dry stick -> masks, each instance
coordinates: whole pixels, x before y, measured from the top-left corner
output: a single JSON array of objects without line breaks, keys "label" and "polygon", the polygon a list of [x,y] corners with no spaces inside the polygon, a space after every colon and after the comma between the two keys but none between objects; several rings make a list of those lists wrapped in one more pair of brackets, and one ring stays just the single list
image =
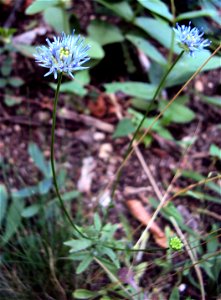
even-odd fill
[{"label": "dry stick", "polygon": [[54,261],[52,250],[49,246],[48,248],[49,258],[49,268],[51,272],[52,280],[53,284],[54,282],[55,288],[56,288],[58,293],[59,293],[59,297],[62,297],[59,299],[63,300],[67,300],[66,293],[62,286],[61,285],[58,279],[57,278],[55,270]]},{"label": "dry stick", "polygon": [[[162,201],[163,197],[163,196],[150,170],[144,159],[144,158],[138,146],[135,146],[135,152],[145,173],[147,176],[153,188],[155,193],[160,201]],[[130,134],[130,138],[132,139],[132,137]]]},{"label": "dry stick", "polygon": [[208,178],[204,179],[196,183],[190,185],[180,190],[176,193],[170,198],[165,202],[165,205],[169,202],[173,200],[178,196],[194,188],[195,187],[202,185],[215,180],[221,179],[221,174],[210,178]]},{"label": "dry stick", "polygon": [[[137,145],[136,147],[135,145],[135,152],[141,165],[149,180],[152,186],[155,193],[160,201],[161,201],[162,197],[163,197],[161,192],[153,176],[152,175],[151,171],[147,165],[141,152]],[[118,108],[116,112],[116,114],[119,120],[122,120],[123,116],[121,112],[115,96],[114,94],[111,94],[110,98],[113,104]],[[132,135],[128,134],[128,138],[129,138],[131,142],[133,138]]]},{"label": "dry stick", "polygon": [[198,212],[204,214],[205,214],[214,218],[220,221],[221,221],[221,216],[214,212],[208,211],[210,210],[198,208],[197,211]]},{"label": "dry stick", "polygon": [[183,242],[187,252],[191,260],[194,265],[195,270],[199,281],[201,293],[201,299],[204,300],[206,299],[205,296],[204,284],[202,274],[200,268],[196,263],[197,263],[197,258],[194,252],[191,250],[189,245],[184,235],[180,229],[174,217],[170,217],[170,219],[176,231],[180,238]]}]

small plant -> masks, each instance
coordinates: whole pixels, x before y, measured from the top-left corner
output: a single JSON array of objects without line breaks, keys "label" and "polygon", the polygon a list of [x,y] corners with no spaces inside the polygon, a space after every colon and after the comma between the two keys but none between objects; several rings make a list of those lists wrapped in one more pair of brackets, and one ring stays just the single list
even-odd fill
[{"label": "small plant", "polygon": [[100,261],[104,258],[108,259],[107,263],[112,266],[116,268],[120,268],[120,262],[115,250],[121,249],[124,250],[122,242],[115,240],[114,235],[118,226],[108,223],[102,226],[101,220],[98,214],[95,212],[94,219],[94,224],[86,228],[78,228],[87,238],[82,238],[81,236],[77,239],[73,239],[68,241],[63,244],[70,247],[70,258],[73,260],[80,260],[81,262],[77,268],[76,273],[79,274],[86,270],[94,259],[98,258]]},{"label": "small plant", "polygon": [[21,98],[20,100],[18,97],[13,96],[13,88],[18,88],[24,84],[24,82],[21,78],[12,75],[13,69],[13,63],[12,54],[17,51],[16,50],[12,44],[12,37],[13,35],[16,31],[16,29],[12,28],[7,29],[0,27],[0,40],[3,44],[3,45],[0,49],[0,53],[2,56],[2,61],[3,59],[0,69],[0,89],[5,89],[5,93],[4,100],[6,104],[6,105],[11,106],[20,103]]}]

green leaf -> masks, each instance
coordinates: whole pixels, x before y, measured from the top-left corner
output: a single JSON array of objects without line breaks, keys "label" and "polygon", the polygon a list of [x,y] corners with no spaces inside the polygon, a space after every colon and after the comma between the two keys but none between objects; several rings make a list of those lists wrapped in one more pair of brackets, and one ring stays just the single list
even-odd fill
[{"label": "green leaf", "polygon": [[[154,39],[167,48],[170,49],[171,46],[172,32],[173,29],[166,23],[161,20],[157,19],[150,18],[144,17],[138,17],[137,19],[136,17],[134,24],[145,31],[147,33]],[[181,51],[179,47],[175,45],[174,50],[175,53],[179,54]]]},{"label": "green leaf", "polygon": [[70,240],[66,242],[64,242],[65,245],[71,247],[70,253],[75,252],[76,252],[87,249],[88,248],[92,245],[92,241],[88,239],[81,239],[75,240],[77,239],[73,239],[71,240]]},{"label": "green leaf", "polygon": [[57,33],[65,32],[69,33],[69,29],[67,23],[67,16],[65,11],[60,7],[50,7],[43,11],[45,12],[43,13],[45,22],[51,26]]},{"label": "green leaf", "polygon": [[140,82],[127,82],[119,83],[121,82],[117,82],[113,83],[105,84],[104,86],[106,90],[106,93],[115,93],[120,91],[128,95],[144,99],[147,99],[152,100],[154,94],[156,89],[156,86],[151,84],[148,84]]},{"label": "green leaf", "polygon": [[[62,193],[62,199],[65,201],[73,201],[71,200],[75,199],[80,196],[80,192],[76,190],[72,190],[72,191],[64,193],[63,195]],[[48,203],[49,205],[54,203],[55,202],[59,201],[59,200],[57,197],[53,199]]]},{"label": "green leaf", "polygon": [[184,13],[181,14],[176,17],[176,22],[187,19],[187,20],[191,20],[195,18],[204,17],[210,17],[212,18],[218,15],[218,14],[215,10],[211,9],[200,9],[202,10],[188,12]]},{"label": "green leaf", "polygon": [[18,97],[13,95],[7,94],[6,93],[4,100],[5,104],[10,107],[16,105],[20,104],[22,101],[22,97]]},{"label": "green leaf", "polygon": [[34,204],[29,206],[25,208],[24,208],[21,214],[22,217],[26,218],[30,218],[34,216],[38,213],[40,209],[40,205],[36,204]]},{"label": "green leaf", "polygon": [[85,44],[87,44],[91,46],[91,47],[87,53],[89,54],[87,55],[93,59],[99,59],[99,60],[103,58],[105,54],[103,48],[95,41],[89,38],[85,38]]},{"label": "green leaf", "polygon": [[[191,57],[187,54],[186,54],[180,59],[171,72],[167,77],[165,87],[169,87],[180,84],[184,82],[186,82],[186,80],[190,78],[190,77],[202,64],[204,62],[209,58],[210,54],[210,52],[206,50],[199,52],[195,54],[195,57]],[[220,67],[220,57],[216,56],[215,56],[210,59],[210,60],[205,66],[202,71],[206,71],[216,69]]]},{"label": "green leaf", "polygon": [[169,300],[179,300],[180,299],[179,290],[176,286],[174,289],[173,287],[172,294],[171,292]]},{"label": "green leaf", "polygon": [[[72,93],[78,95],[82,97],[86,95],[87,94],[87,90],[84,88],[82,84],[74,80],[61,84],[60,88],[60,92],[65,93]],[[51,83],[50,82],[49,86],[55,90],[56,90],[57,86],[57,84]]]},{"label": "green leaf", "polygon": [[33,54],[36,53],[36,49],[37,45],[35,46],[28,45],[22,44],[15,44],[14,46],[19,52],[25,56],[26,56],[33,59],[33,57],[34,59]]},{"label": "green leaf", "polygon": [[89,71],[87,70],[81,70],[81,71],[76,73],[75,78],[75,80],[78,84],[83,86],[90,83],[90,78]]},{"label": "green leaf", "polygon": [[[171,140],[173,140],[173,137],[169,131],[165,128],[161,126],[160,122],[154,123],[153,127],[152,125],[155,119],[154,117],[151,118],[146,118],[143,123],[142,128],[148,128],[151,126],[152,126],[150,132],[152,131],[156,132],[161,136],[166,139]],[[143,114],[136,111],[137,110],[129,109],[128,112],[133,116],[132,121],[134,123],[138,126],[143,118],[144,115]],[[151,140],[146,140],[148,146]]]},{"label": "green leaf", "polygon": [[0,227],[1,229],[1,225],[3,220],[4,219],[7,207],[8,199],[8,195],[5,185],[1,184],[0,185]]},{"label": "green leaf", "polygon": [[99,215],[97,214],[99,213],[95,213],[94,216],[94,224],[96,231],[100,231],[102,227],[102,223]]},{"label": "green leaf", "polygon": [[39,182],[38,187],[40,195],[44,195],[47,194],[52,187],[52,180],[51,178],[47,178]]},{"label": "green leaf", "polygon": [[0,78],[0,88],[4,88],[7,84],[7,80],[3,78]]},{"label": "green leaf", "polygon": [[95,0],[99,3],[102,4],[106,7],[111,10],[118,15],[127,21],[132,21],[134,16],[133,11],[128,2],[126,1],[124,1],[116,3],[109,3],[103,0]]},{"label": "green leaf", "polygon": [[[195,114],[192,110],[185,106],[179,103],[174,102],[164,113],[163,115],[163,119],[170,122],[181,123],[186,123],[190,122],[195,118]],[[164,101],[161,101],[159,106],[161,111],[163,110],[168,103]]]},{"label": "green leaf", "polygon": [[3,62],[1,69],[1,71],[2,75],[6,77],[10,75],[12,68],[12,59],[9,55],[8,58],[7,56]]},{"label": "green leaf", "polygon": [[220,148],[214,144],[213,143],[210,147],[209,152],[211,156],[213,156],[218,157],[221,161],[221,148]]},{"label": "green leaf", "polygon": [[43,11],[50,7],[55,6],[61,1],[57,0],[43,0],[45,1],[40,0],[36,0],[26,9],[25,13],[28,15],[32,15]]},{"label": "green leaf", "polygon": [[149,42],[145,39],[136,35],[131,34],[127,34],[126,37],[131,43],[132,43],[145,54],[153,60],[160,64],[166,64],[166,61],[162,54]]},{"label": "green leaf", "polygon": [[73,296],[74,299],[89,299],[97,296],[97,292],[90,291],[85,289],[78,289],[74,291]]},{"label": "green leaf", "polygon": [[151,11],[171,21],[173,17],[171,13],[170,13],[166,4],[159,0],[150,0],[146,1],[142,0],[138,0],[139,3],[146,8]]},{"label": "green leaf", "polygon": [[8,79],[8,83],[12,86],[15,87],[19,87],[24,84],[24,82],[21,78],[15,77],[11,77]]},{"label": "green leaf", "polygon": [[209,201],[215,203],[221,204],[221,200],[219,196],[219,198],[209,195],[204,192],[194,191],[188,191],[184,194],[180,196],[185,196],[187,195],[192,197],[201,201],[206,201],[204,200]]},{"label": "green leaf", "polygon": [[118,42],[122,42],[124,40],[124,36],[122,34],[120,30],[117,26],[110,24],[104,21],[99,20],[96,20],[92,21],[88,28],[88,33],[91,38],[98,43],[103,46],[104,45]]},{"label": "green leaf", "polygon": [[13,200],[9,208],[6,220],[6,227],[5,232],[2,238],[3,242],[3,243],[7,243],[16,232],[21,223],[21,213],[23,209],[24,205],[24,201],[18,200],[20,199],[17,199]]},{"label": "green leaf", "polygon": [[118,124],[112,137],[115,138],[124,137],[128,135],[129,134],[133,133],[136,129],[131,120],[132,119],[124,118],[126,119],[122,119]]},{"label": "green leaf", "polygon": [[119,260],[118,260],[117,256],[112,249],[106,247],[102,247],[101,253],[102,257],[103,255],[107,255],[117,268],[120,268]]},{"label": "green leaf", "polygon": [[12,198],[15,199],[22,199],[30,197],[37,194],[38,192],[38,187],[36,186],[29,186],[31,187],[26,187],[17,191],[12,192]]},{"label": "green leaf", "polygon": [[[216,234],[216,231],[215,230],[209,234],[207,240],[207,251],[205,252],[210,253],[214,253],[218,250],[219,246],[219,241]],[[215,228],[216,230],[219,228]]]},{"label": "green leaf", "polygon": [[[182,176],[189,178],[190,178],[196,181],[200,181],[205,179],[206,181],[206,177],[205,177],[198,173],[193,171],[183,170],[182,171]],[[213,182],[205,182],[205,185],[215,192],[219,194],[220,194],[220,186],[218,185]]]},{"label": "green leaf", "polygon": [[[174,204],[170,202],[166,207],[162,208],[161,214],[165,219],[170,220],[171,215],[177,222],[181,228],[183,228],[189,232],[191,231],[190,228],[185,225],[184,226],[184,221],[182,216],[180,212],[178,210],[174,205]],[[150,204],[152,205],[154,209],[157,209],[159,202],[155,199],[151,197],[149,199]]]},{"label": "green leaf", "polygon": [[209,104],[215,105],[221,107],[221,97],[214,97],[206,96],[201,94],[200,97],[201,101],[205,102]]},{"label": "green leaf", "polygon": [[[148,100],[144,99],[136,98],[131,98],[130,100],[131,104],[134,108],[138,108],[137,109],[142,111],[146,111],[148,106],[149,106],[150,102],[149,104],[149,98]],[[151,111],[153,107],[154,109],[154,104],[152,107],[151,105]]]},{"label": "green leaf", "polygon": [[49,164],[45,159],[42,152],[41,151],[37,144],[31,142],[30,144],[29,142],[28,150],[29,154],[38,168],[39,168],[46,178],[50,178],[51,177],[51,173],[50,169]]},{"label": "green leaf", "polygon": [[85,256],[85,257],[78,266],[76,272],[76,274],[79,274],[86,270],[93,260],[93,256],[89,255]]}]

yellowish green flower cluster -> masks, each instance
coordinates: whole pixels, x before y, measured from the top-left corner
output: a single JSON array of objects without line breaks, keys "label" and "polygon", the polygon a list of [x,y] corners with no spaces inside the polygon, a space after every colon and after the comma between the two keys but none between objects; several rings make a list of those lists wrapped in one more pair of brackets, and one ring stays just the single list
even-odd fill
[{"label": "yellowish green flower cluster", "polygon": [[177,251],[181,250],[183,247],[184,246],[181,240],[181,239],[176,236],[177,237],[173,237],[170,239],[169,246],[172,250]]}]

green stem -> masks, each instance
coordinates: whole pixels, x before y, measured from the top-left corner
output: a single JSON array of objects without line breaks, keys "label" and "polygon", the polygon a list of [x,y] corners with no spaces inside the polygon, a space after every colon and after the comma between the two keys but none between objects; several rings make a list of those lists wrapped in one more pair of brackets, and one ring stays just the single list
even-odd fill
[{"label": "green stem", "polygon": [[[172,30],[171,40],[170,51],[169,49],[168,60],[167,65],[169,66],[171,65],[174,51],[175,34],[174,30]],[[174,2],[174,0],[170,0],[171,5],[171,9],[173,17],[172,22],[172,27],[175,27],[176,19],[176,10]]]},{"label": "green stem", "polygon": [[[147,109],[144,115],[135,132],[132,139],[131,140],[128,147],[123,160],[122,165],[124,164],[128,157],[133,145],[133,143],[137,136],[150,110],[152,105],[156,99],[162,88],[165,82],[167,77],[184,53],[184,51],[182,51],[177,57],[173,64],[167,69],[159,84],[158,88],[157,88],[151,101],[147,108]],[[113,198],[120,178],[122,173],[122,168],[119,173],[118,171],[117,177],[114,183],[112,190],[111,197]]]},{"label": "green stem", "polygon": [[51,137],[51,148],[50,146],[51,154],[51,166],[53,178],[54,185],[56,192],[61,208],[63,211],[67,219],[76,232],[82,236],[83,237],[88,239],[88,237],[82,234],[77,227],[73,222],[68,212],[67,211],[60,193],[58,185],[57,180],[54,162],[54,144],[55,136],[56,118],[56,114],[58,99],[60,88],[61,83],[62,79],[62,72],[58,75],[58,79],[57,88],[55,94],[55,96],[53,108],[52,122]]}]

